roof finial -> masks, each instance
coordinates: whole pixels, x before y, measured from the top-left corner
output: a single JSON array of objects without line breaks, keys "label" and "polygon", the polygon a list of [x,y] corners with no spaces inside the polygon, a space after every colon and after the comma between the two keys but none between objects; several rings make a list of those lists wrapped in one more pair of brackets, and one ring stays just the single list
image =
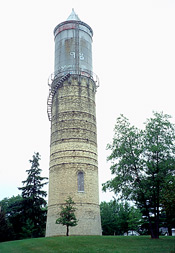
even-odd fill
[{"label": "roof finial", "polygon": [[75,13],[74,8],[72,8],[72,12],[71,13],[67,19],[67,21],[71,20],[80,21],[80,20],[77,14]]}]

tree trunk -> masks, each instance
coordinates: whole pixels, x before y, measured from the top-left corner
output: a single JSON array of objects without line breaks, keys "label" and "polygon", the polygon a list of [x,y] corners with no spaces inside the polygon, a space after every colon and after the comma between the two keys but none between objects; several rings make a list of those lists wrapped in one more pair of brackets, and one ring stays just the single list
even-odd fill
[{"label": "tree trunk", "polygon": [[67,226],[67,229],[66,236],[69,236],[69,226]]},{"label": "tree trunk", "polygon": [[158,224],[157,223],[157,219],[156,221],[155,219],[154,224],[151,224],[149,221],[149,226],[151,234],[151,238],[154,239],[159,239],[159,230],[157,230]]},{"label": "tree trunk", "polygon": [[153,227],[151,223],[151,222],[149,217],[149,229],[151,234],[151,238],[154,238],[154,234]]},{"label": "tree trunk", "polygon": [[157,220],[156,217],[154,223],[152,223],[151,218],[149,214],[149,211],[147,207],[146,207],[148,219],[149,221],[149,229],[151,234],[151,238],[154,239],[159,239],[159,231],[157,234],[157,226],[159,226],[159,224],[157,224]]},{"label": "tree trunk", "polygon": [[172,236],[172,232],[171,227],[168,227],[168,235],[171,236]]},{"label": "tree trunk", "polygon": [[157,210],[157,217],[155,219],[155,235],[156,237],[154,238],[159,239],[159,210]]}]

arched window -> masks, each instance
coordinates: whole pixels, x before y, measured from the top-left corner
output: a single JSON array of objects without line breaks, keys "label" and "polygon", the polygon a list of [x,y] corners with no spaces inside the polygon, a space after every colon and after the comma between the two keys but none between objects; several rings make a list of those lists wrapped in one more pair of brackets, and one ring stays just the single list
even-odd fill
[{"label": "arched window", "polygon": [[79,171],[77,177],[78,175],[78,192],[84,192],[84,172],[83,171]]}]

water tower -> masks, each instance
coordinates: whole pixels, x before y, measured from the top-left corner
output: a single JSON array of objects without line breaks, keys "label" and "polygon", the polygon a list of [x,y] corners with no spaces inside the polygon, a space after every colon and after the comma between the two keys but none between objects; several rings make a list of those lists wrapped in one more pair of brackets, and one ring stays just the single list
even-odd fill
[{"label": "water tower", "polygon": [[95,100],[96,90],[99,84],[97,76],[92,71],[92,40],[93,32],[90,26],[80,20],[73,10],[66,21],[58,24],[54,30],[55,44],[55,69],[49,80],[49,84],[50,88],[47,107],[48,117],[51,122],[50,155],[49,184],[48,208],[46,232],[46,236],[65,235],[66,228],[62,225],[54,224],[60,211],[60,206],[65,203],[65,200],[70,196],[76,204],[76,216],[79,221],[77,226],[70,228],[70,235],[101,235],[101,224],[99,204],[98,170],[97,151],[96,115]]}]

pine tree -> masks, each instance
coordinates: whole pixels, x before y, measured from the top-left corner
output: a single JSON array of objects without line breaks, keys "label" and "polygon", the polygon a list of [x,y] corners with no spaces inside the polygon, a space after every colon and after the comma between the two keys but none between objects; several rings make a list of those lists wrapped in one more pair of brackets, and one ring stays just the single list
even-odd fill
[{"label": "pine tree", "polygon": [[42,190],[43,186],[47,184],[47,182],[43,182],[49,178],[45,177],[41,177],[40,175],[42,170],[39,168],[39,164],[40,156],[38,152],[33,154],[33,159],[28,161],[31,163],[31,169],[27,170],[28,176],[26,180],[22,182],[24,186],[17,189],[22,190],[23,206],[23,214],[25,218],[25,223],[23,227],[23,230],[25,230],[25,225],[27,230],[29,230],[29,224],[32,224],[31,231],[31,237],[35,237],[44,236],[45,231],[46,215],[46,200],[44,199],[47,195],[46,191]]}]

